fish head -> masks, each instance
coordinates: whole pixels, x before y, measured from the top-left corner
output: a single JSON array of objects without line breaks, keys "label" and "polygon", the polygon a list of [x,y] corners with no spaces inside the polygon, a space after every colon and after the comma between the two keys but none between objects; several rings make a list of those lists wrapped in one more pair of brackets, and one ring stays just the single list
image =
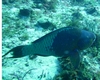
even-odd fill
[{"label": "fish head", "polygon": [[79,50],[83,50],[89,47],[93,44],[96,39],[96,35],[94,33],[84,30],[82,30],[81,33],[81,35],[78,42],[78,48]]}]

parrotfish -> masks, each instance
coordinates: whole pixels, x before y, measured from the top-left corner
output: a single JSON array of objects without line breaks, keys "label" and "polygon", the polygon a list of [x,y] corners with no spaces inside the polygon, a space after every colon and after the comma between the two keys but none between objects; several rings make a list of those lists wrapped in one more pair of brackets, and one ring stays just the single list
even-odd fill
[{"label": "parrotfish", "polygon": [[18,58],[23,57],[29,55],[47,56],[65,57],[69,56],[67,57],[69,57],[72,64],[74,68],[78,68],[80,61],[80,52],[85,49],[86,49],[91,46],[94,42],[96,38],[96,35],[93,33],[89,31],[84,30],[72,27],[63,27],[65,28],[61,28],[51,32],[40,38],[33,42],[29,45],[23,45],[15,47],[7,52],[7,53],[3,55],[3,57],[7,55],[8,53],[12,52],[12,57],[10,58]]}]

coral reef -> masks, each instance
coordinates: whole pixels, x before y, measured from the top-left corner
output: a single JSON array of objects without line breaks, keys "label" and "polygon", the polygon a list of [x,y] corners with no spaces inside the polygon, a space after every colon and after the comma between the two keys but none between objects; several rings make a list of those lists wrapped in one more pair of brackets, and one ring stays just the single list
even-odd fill
[{"label": "coral reef", "polygon": [[3,0],[2,3],[2,50],[2,54],[4,54],[9,50],[14,47],[20,45],[25,45],[30,43],[55,29],[58,29],[62,27],[71,26],[77,27],[83,29],[94,32],[97,36],[95,43],[89,48],[85,50],[80,54],[82,54],[82,58],[79,69],[77,70],[73,70],[69,58],[58,58],[58,61],[56,57],[42,57],[38,56],[38,57],[31,55],[30,58],[27,56],[23,58],[19,59],[3,58],[2,61],[2,80],[99,80],[100,78],[100,1],[98,0],[49,0]]}]

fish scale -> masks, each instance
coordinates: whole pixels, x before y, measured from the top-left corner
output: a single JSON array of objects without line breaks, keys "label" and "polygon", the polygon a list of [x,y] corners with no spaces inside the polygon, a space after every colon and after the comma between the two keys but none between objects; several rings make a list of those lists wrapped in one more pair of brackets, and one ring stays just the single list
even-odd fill
[{"label": "fish scale", "polygon": [[[54,40],[60,32],[66,31],[70,29],[74,29],[72,28],[65,28],[67,29],[62,28],[61,30],[57,30],[48,34],[45,36],[44,36],[38,40],[34,42],[32,42],[34,43],[30,45],[32,45],[34,50],[33,53],[34,54],[36,54],[44,56],[48,56],[52,55],[56,56],[55,49],[54,51],[52,46],[54,41]],[[63,36],[63,35],[62,34],[62,36]],[[34,47],[35,46],[37,47]],[[27,49],[26,48],[26,50],[27,50]],[[32,53],[31,52],[31,54],[32,54]]]},{"label": "fish scale", "polygon": [[72,27],[63,27],[65,28],[58,29],[45,35],[42,37],[36,40],[29,45],[24,45],[15,47],[7,52],[7,53],[2,56],[5,57],[8,53],[13,52],[11,59],[12,58],[18,58],[29,55],[47,56],[65,57],[67,56],[67,57],[69,56],[71,62],[74,68],[78,68],[80,61],[80,55],[82,54],[79,52],[89,47],[95,42],[96,36],[94,33],[84,30]]},{"label": "fish scale", "polygon": [[[51,35],[53,34],[49,34],[49,38],[47,35],[47,37],[43,36],[40,40],[41,41],[38,40],[34,42],[33,41],[31,45],[28,45],[24,47],[23,48],[22,52],[26,54],[28,53],[31,54],[35,55],[39,54],[37,55],[48,56],[48,54],[51,55],[52,55],[53,50],[52,52],[50,49],[53,42],[54,37],[58,34],[57,33],[54,35],[55,34]],[[44,55],[44,53],[49,53],[46,55],[47,54]],[[45,38],[44,39],[44,37],[45,37]],[[29,48],[29,46],[30,46],[30,47]],[[53,54],[54,54],[54,53],[53,52]]]}]

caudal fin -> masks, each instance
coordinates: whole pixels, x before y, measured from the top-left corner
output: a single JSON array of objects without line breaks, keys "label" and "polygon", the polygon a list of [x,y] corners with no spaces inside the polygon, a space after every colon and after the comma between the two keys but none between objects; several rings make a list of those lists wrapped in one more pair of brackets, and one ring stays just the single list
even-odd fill
[{"label": "caudal fin", "polygon": [[15,47],[7,52],[7,53],[2,56],[3,57],[4,57],[10,53],[12,52],[11,56],[12,55],[10,58],[19,58],[25,56],[22,51],[22,48],[26,45],[21,45],[23,46],[19,46]]}]

